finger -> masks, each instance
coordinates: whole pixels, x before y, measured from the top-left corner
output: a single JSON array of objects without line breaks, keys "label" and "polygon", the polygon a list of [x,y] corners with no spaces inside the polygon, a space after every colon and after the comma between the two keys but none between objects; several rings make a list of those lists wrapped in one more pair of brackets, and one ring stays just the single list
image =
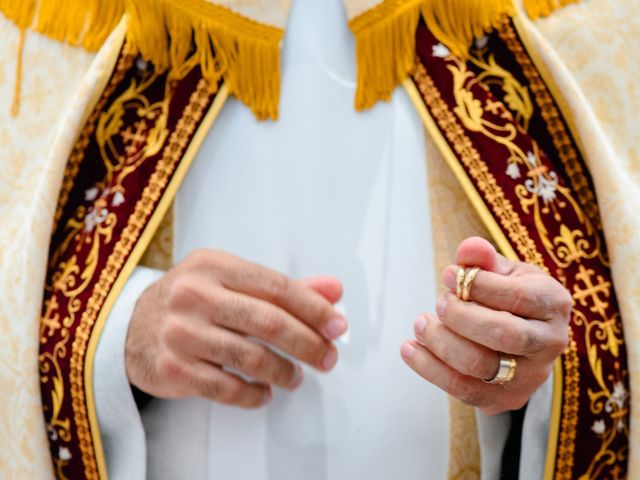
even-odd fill
[{"label": "finger", "polygon": [[222,284],[229,289],[268,301],[283,308],[296,318],[305,323],[331,341],[343,334],[347,328],[346,321],[341,314],[334,309],[333,305],[320,294],[307,286],[302,282],[293,280],[280,273],[262,266],[229,255],[217,253],[214,260],[210,260],[221,274]]},{"label": "finger", "polygon": [[495,386],[487,384],[476,378],[466,376],[447,365],[439,359],[427,349],[414,341],[408,341],[401,346],[401,355],[404,361],[417,373],[425,379],[454,397],[469,405],[483,408],[489,405],[494,395],[493,391]]},{"label": "finger", "polygon": [[283,309],[265,301],[235,292],[223,291],[225,292],[210,298],[210,315],[213,322],[223,327],[257,338],[306,363],[320,370],[327,371],[333,368],[337,360],[337,352],[334,346],[305,324],[299,321]]},{"label": "finger", "polygon": [[566,332],[562,333],[559,328],[552,324],[545,322],[533,320],[526,320],[507,312],[493,310],[472,302],[465,302],[459,299],[451,292],[447,292],[439,298],[436,310],[441,321],[452,330],[459,335],[492,350],[519,356],[530,356],[539,355],[542,359],[554,358],[564,350]]},{"label": "finger", "polygon": [[233,374],[224,371],[208,363],[196,361],[185,367],[184,374],[190,387],[195,395],[227,405],[233,405],[245,408],[255,408],[268,403],[271,398],[271,390],[269,386],[248,382]]},{"label": "finger", "polygon": [[494,377],[499,367],[499,355],[494,351],[460,336],[448,328],[438,319],[430,315],[423,315],[416,321],[414,328],[417,340],[445,364],[464,375],[484,380]]},{"label": "finger", "polygon": [[478,267],[483,270],[503,275],[537,272],[541,271],[536,267],[522,262],[517,262],[510,260],[498,253],[493,245],[485,239],[478,237],[471,237],[464,240],[458,247],[456,255],[456,263],[463,266]]},{"label": "finger", "polygon": [[[562,285],[551,277],[543,274],[535,275],[506,276],[488,271],[480,270],[471,286],[469,299],[494,310],[506,311],[518,316],[540,320],[567,322],[572,306],[572,300],[570,295]],[[443,272],[442,278],[445,285],[453,291],[456,289],[456,276],[459,266],[449,266]]]},{"label": "finger", "polygon": [[340,281],[333,277],[319,276],[321,277],[314,277],[303,280],[302,283],[322,296],[328,301],[333,304],[337,303],[342,298],[343,292],[343,288]]},{"label": "finger", "polygon": [[260,382],[289,389],[294,389],[299,386],[303,379],[303,373],[301,368],[290,361],[277,354],[265,346],[252,341],[232,331],[212,325],[208,325],[204,328],[195,328],[181,339],[174,340],[182,343],[182,348],[187,350],[191,356],[214,364],[233,369],[251,377]]}]

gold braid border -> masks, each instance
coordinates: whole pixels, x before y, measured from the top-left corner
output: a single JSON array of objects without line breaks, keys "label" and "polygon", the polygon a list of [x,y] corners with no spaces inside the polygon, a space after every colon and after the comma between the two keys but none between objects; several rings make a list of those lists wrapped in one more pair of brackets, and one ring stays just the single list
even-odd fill
[{"label": "gold braid border", "polygon": [[[562,408],[562,421],[560,425],[554,473],[546,473],[556,480],[572,480],[572,473],[574,462],[576,431],[579,415],[579,398],[580,394],[579,377],[579,358],[577,352],[577,346],[570,332],[570,342],[562,358],[564,371],[563,375]],[[547,453],[548,456],[553,455],[552,451]]]}]

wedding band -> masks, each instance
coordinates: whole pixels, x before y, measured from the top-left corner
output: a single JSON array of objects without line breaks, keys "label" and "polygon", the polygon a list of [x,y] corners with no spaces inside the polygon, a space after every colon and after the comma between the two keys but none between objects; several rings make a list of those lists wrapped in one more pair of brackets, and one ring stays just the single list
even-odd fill
[{"label": "wedding band", "polygon": [[467,269],[465,277],[463,282],[461,296],[460,295],[461,300],[465,301],[465,302],[469,300],[472,285],[476,277],[480,270],[479,268],[475,267],[476,268]]},{"label": "wedding band", "polygon": [[465,280],[466,274],[465,268],[463,267],[458,267],[458,269],[456,275],[456,295],[458,298],[462,298],[463,289],[463,285]]},{"label": "wedding band", "polygon": [[493,378],[483,380],[485,383],[501,385],[506,383],[512,381],[515,376],[517,364],[517,362],[515,358],[508,356],[504,354],[500,354],[499,368],[496,374]]}]

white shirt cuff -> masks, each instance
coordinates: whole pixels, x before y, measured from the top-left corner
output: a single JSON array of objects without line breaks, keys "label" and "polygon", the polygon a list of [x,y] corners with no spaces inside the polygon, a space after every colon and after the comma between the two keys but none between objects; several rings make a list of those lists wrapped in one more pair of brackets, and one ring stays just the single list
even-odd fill
[{"label": "white shirt cuff", "polygon": [[107,465],[108,475],[111,480],[129,479],[133,480],[137,479],[144,480],[146,475],[146,450],[144,429],[126,373],[125,364],[125,344],[130,320],[139,297],[148,287],[162,276],[164,272],[138,266],[134,271],[119,296],[106,322],[98,344],[94,364],[93,384],[98,421]]}]

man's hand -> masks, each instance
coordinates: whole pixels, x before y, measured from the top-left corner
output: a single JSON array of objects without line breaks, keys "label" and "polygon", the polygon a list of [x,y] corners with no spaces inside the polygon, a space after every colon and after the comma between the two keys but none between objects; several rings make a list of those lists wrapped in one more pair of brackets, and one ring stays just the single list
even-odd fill
[{"label": "man's hand", "polygon": [[[270,399],[272,385],[290,389],[296,388],[302,382],[302,369],[270,348],[267,344],[322,371],[329,371],[337,362],[337,352],[331,341],[340,336],[347,328],[345,320],[332,306],[342,295],[341,283],[333,278],[321,277],[302,282],[290,279],[279,273],[221,252],[200,250],[193,253],[145,291],[138,301],[129,328],[125,351],[127,374],[130,382],[139,389],[154,396],[165,398],[200,396],[222,403],[251,408],[262,405]],[[244,378],[228,370],[242,373]]]},{"label": "man's hand", "polygon": [[[455,295],[457,266],[447,267],[443,273],[443,281],[450,290],[439,299],[436,307],[437,315],[422,315],[414,325],[416,339],[402,344],[401,353],[406,363],[424,378],[463,402],[479,408],[487,414],[495,414],[523,407],[535,391],[549,376],[554,361],[566,348],[568,341],[568,323],[572,306],[572,298],[562,285],[535,266],[513,262],[498,254],[490,243],[479,238],[469,238],[459,245],[456,261],[458,265],[482,268],[472,285],[468,303],[461,300]],[[498,370],[500,351],[517,359],[516,375],[512,381],[503,385],[486,384],[483,380],[493,378]]]}]

